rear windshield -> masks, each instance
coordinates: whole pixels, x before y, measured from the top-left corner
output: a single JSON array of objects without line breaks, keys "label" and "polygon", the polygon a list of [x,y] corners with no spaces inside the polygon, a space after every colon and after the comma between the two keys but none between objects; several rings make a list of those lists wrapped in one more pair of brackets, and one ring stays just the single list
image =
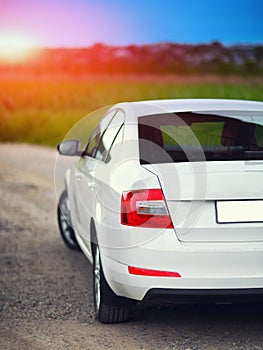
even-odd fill
[{"label": "rear windshield", "polygon": [[263,112],[237,111],[208,111],[204,112],[187,112],[160,114],[138,117],[140,160],[141,164],[167,163],[176,162],[199,161],[253,160],[258,159],[263,159]]}]

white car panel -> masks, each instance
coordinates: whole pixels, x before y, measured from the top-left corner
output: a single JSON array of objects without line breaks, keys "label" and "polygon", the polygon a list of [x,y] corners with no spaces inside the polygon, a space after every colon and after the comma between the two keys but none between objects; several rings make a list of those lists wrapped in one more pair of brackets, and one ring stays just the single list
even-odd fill
[{"label": "white car panel", "polygon": [[[219,200],[229,201],[232,200],[260,200],[263,196],[263,187],[259,177],[263,175],[263,166],[261,162],[254,162],[252,170],[248,170],[245,162],[209,162],[204,166],[195,164],[194,167],[189,163],[143,165],[157,175],[164,193],[178,239],[182,241],[195,242],[203,241],[204,242],[259,241],[263,241],[263,233],[262,224],[258,223],[245,224],[235,223],[239,219],[232,219],[227,223],[218,226],[217,218],[216,203]],[[249,220],[252,221],[262,221],[262,214],[257,214],[260,220]],[[236,212],[235,216],[236,218],[240,215]],[[207,171],[203,174],[204,169]]]}]

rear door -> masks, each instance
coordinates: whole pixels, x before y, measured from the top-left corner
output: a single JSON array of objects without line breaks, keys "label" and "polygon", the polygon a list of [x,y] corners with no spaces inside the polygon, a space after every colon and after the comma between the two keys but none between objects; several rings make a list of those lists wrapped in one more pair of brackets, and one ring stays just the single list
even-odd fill
[{"label": "rear door", "polygon": [[91,217],[96,221],[100,211],[98,208],[100,204],[107,195],[108,188],[107,183],[110,177],[109,167],[108,165],[111,159],[111,149],[123,126],[124,120],[124,114],[118,110],[114,110],[109,113],[105,117],[100,123],[90,139],[85,151],[78,164],[76,176],[77,180],[77,199],[79,214],[79,219],[81,235],[90,250],[90,229]]}]

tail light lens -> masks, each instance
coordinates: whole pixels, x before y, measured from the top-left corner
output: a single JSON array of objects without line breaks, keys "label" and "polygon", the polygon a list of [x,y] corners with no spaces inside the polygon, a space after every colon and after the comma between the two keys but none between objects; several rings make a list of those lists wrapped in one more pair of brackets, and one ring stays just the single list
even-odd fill
[{"label": "tail light lens", "polygon": [[157,270],[147,269],[128,266],[128,272],[133,275],[143,276],[162,277],[175,277],[180,278],[181,276],[178,272],[174,272]]},{"label": "tail light lens", "polygon": [[131,226],[136,226],[156,228],[173,228],[173,227],[164,199],[161,189],[148,189],[144,190],[138,190],[123,192],[121,200],[121,224]]}]

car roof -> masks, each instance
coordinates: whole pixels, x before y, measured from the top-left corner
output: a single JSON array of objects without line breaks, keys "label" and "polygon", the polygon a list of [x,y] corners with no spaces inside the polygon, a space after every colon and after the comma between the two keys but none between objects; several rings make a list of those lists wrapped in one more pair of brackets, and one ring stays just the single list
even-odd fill
[{"label": "car roof", "polygon": [[242,110],[253,111],[258,111],[263,112],[263,102],[243,100],[219,99],[170,99],[168,100],[152,100],[140,101],[132,102],[120,103],[114,106],[115,107],[127,109],[132,109],[137,116],[149,115],[153,114],[164,113],[180,112],[193,111],[214,111],[218,110],[225,111],[237,110],[238,111]]}]

